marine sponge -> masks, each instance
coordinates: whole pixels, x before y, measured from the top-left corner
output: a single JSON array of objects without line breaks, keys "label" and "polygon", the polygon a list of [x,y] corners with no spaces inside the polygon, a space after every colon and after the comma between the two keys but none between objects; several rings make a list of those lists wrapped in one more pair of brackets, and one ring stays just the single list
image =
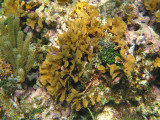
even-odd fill
[{"label": "marine sponge", "polygon": [[55,100],[63,101],[65,100],[70,103],[72,108],[75,108],[78,112],[83,106],[86,107],[92,105],[99,101],[99,97],[98,92],[96,92],[94,88],[91,83],[96,81],[99,79],[93,74],[92,69],[89,70],[87,66],[91,66],[89,67],[92,68],[92,56],[94,56],[96,52],[100,50],[101,47],[98,44],[98,39],[104,36],[103,32],[103,28],[95,17],[97,16],[95,7],[91,6],[84,2],[77,4],[74,8],[71,16],[74,20],[66,22],[68,31],[58,36],[58,42],[59,48],[53,47],[50,48],[49,54],[46,58],[40,69],[41,74],[40,79],[41,83],[45,86],[50,94],[54,96]]}]

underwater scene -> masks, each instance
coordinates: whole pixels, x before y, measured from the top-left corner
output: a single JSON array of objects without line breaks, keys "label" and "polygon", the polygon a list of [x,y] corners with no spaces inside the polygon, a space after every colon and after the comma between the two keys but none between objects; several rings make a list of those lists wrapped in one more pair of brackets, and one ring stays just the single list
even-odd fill
[{"label": "underwater scene", "polygon": [[0,0],[0,120],[160,120],[160,0]]}]

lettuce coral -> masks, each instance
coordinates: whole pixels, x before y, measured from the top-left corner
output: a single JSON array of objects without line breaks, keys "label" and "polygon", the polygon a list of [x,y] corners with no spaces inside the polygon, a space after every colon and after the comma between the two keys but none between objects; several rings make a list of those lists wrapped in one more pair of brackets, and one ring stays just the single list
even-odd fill
[{"label": "lettuce coral", "polygon": [[94,7],[89,5],[85,2],[81,2],[76,5],[73,10],[72,15],[71,13],[72,20],[66,22],[68,31],[58,36],[58,42],[59,48],[53,47],[50,48],[49,54],[46,58],[40,69],[41,74],[40,79],[41,83],[45,86],[50,94],[54,96],[55,100],[63,101],[65,100],[70,103],[72,108],[75,108],[78,112],[83,106],[86,107],[90,104],[94,105],[96,101],[99,101],[99,96],[97,92],[94,92],[94,87],[90,88],[91,84],[89,81],[93,78],[95,82],[98,77],[92,77],[92,70],[88,71],[87,66],[91,66],[92,60],[92,56],[94,56],[96,52],[102,48],[98,44],[98,38],[105,36],[103,32],[103,28],[95,17],[98,15],[98,10]]}]

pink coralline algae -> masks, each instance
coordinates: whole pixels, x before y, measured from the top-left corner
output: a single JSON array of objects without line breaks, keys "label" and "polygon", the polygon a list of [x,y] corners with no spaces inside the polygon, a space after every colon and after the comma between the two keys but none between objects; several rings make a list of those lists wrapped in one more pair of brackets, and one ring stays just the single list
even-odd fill
[{"label": "pink coralline algae", "polygon": [[147,25],[142,23],[141,25],[140,23],[140,28],[136,31],[132,30],[130,32],[129,29],[126,33],[126,39],[125,39],[128,45],[129,44],[130,46],[134,46],[136,45],[141,46],[141,50],[142,48],[143,52],[149,54],[147,53],[152,53],[159,52],[160,48],[160,39],[158,35],[158,34],[155,33],[152,28]]}]

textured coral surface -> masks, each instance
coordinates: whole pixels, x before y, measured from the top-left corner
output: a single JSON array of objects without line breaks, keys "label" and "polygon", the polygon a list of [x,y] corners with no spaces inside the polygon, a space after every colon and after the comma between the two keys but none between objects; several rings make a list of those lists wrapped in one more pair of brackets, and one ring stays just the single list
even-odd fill
[{"label": "textured coral surface", "polygon": [[15,120],[21,119],[30,120],[38,119],[45,120],[57,119],[62,120],[115,120],[156,120],[160,119],[159,95],[160,91],[160,55],[159,51],[160,47],[160,26],[159,22],[160,14],[160,0],[51,0],[4,0],[0,0],[2,8],[0,10],[0,48],[2,55],[0,53],[0,119]]}]

